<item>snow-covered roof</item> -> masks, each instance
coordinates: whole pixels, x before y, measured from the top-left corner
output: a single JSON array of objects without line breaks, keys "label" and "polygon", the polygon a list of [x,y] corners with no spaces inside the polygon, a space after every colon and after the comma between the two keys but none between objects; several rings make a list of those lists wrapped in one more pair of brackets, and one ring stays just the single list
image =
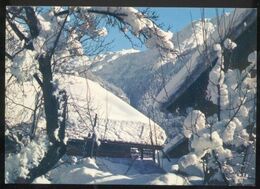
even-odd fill
[{"label": "snow-covered roof", "polygon": [[[170,105],[187,89],[191,86],[193,82],[195,82],[204,71],[208,69],[210,65],[207,63],[206,58],[209,58],[212,64],[216,58],[213,48],[207,48],[208,52],[205,52],[205,49],[200,45],[196,51],[191,51],[192,54],[190,59],[186,62],[184,62],[185,66],[182,67],[179,72],[172,76],[172,77],[168,82],[158,94],[156,100],[158,106],[163,109]],[[216,43],[223,43],[227,36],[232,36],[233,40],[237,38],[245,29],[244,27],[249,27],[256,19],[256,9],[236,9],[236,11],[230,14],[225,15],[220,18],[220,25],[216,27],[215,31],[211,35],[206,42],[208,47],[212,47]],[[207,53],[211,55],[207,57],[203,56],[203,52]],[[212,22],[217,22],[213,20]]]},{"label": "snow-covered roof", "polygon": [[[94,114],[97,114],[97,122],[95,130],[99,138],[103,139],[129,142],[133,142],[151,144],[150,132],[154,144],[163,145],[166,138],[166,135],[163,129],[143,114],[121,99],[109,91],[105,89],[98,83],[94,81],[80,77],[67,75],[59,78],[61,88],[65,88],[69,97],[69,116],[68,121],[70,123],[66,130],[67,136],[70,138],[83,138],[87,136],[89,132],[92,132],[91,120],[94,121]],[[92,109],[91,113],[88,112]]]},{"label": "snow-covered roof", "polygon": [[[166,137],[164,130],[158,125],[143,114],[121,99],[109,91],[104,88],[97,82],[82,77],[64,74],[62,75],[56,74],[54,77],[54,83],[58,82],[58,88],[67,90],[68,100],[68,116],[66,132],[66,136],[69,138],[83,138],[87,136],[89,132],[93,132],[91,124],[94,120],[95,113],[97,116],[97,124],[95,130],[99,138],[102,139],[151,144],[150,132],[151,133],[154,144],[160,145],[164,144]],[[8,97],[6,101],[8,105],[5,112],[5,119],[12,125],[16,125],[22,122],[27,123],[31,123],[33,112],[35,105],[35,98],[36,94],[40,89],[36,81],[23,82],[23,86],[15,82],[12,86],[8,87],[6,93]],[[38,124],[38,127],[45,128],[46,123],[44,117],[40,117]],[[17,104],[21,104],[24,106],[17,106]],[[20,92],[21,88],[25,93]]]},{"label": "snow-covered roof", "polygon": [[[103,139],[114,140],[129,142],[134,142],[150,144],[151,143],[150,132],[152,136],[154,144],[162,145],[166,138],[165,132],[162,128],[140,112],[113,94],[102,87],[99,83],[79,77],[73,76],[66,76],[66,78],[60,80],[67,92],[70,98],[69,103],[74,104],[68,106],[70,113],[69,121],[71,124],[66,130],[69,138],[83,138],[87,136],[90,131],[92,133],[91,118],[93,122],[95,112],[98,118],[95,130],[99,138]],[[88,110],[92,108],[92,112],[89,114]]]}]

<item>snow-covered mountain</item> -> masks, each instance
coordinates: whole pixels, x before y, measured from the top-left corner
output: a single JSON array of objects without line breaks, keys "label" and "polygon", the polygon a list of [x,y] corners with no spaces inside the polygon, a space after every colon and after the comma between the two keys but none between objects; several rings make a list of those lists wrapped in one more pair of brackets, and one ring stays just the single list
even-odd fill
[{"label": "snow-covered mountain", "polygon": [[205,40],[207,40],[214,31],[215,31],[216,27],[215,23],[212,22],[213,19],[205,19],[203,23],[201,20],[195,20],[180,31],[176,33],[175,34],[173,40],[175,46],[182,54],[182,52],[189,51],[193,49],[199,45],[201,45],[203,44]]},{"label": "snow-covered mountain", "polygon": [[104,80],[109,82],[122,89],[127,95],[130,100],[131,105],[138,107],[139,102],[142,97],[148,89],[151,84],[154,80],[154,76],[157,69],[155,69],[155,65],[158,64],[159,56],[157,52],[152,50],[141,52],[136,50],[130,49],[128,50],[124,50],[117,52],[105,54],[100,60],[96,60],[93,64],[91,68],[94,74],[98,75],[100,77]]},{"label": "snow-covered mountain", "polygon": [[[204,23],[200,21],[195,21],[187,26],[181,31],[176,33],[173,41],[177,50],[180,54],[178,59],[173,59],[163,60],[162,55],[152,49],[141,51],[133,49],[124,50],[117,52],[111,52],[100,56],[100,58],[95,60],[91,66],[91,71],[96,75],[122,89],[126,94],[130,100],[131,105],[145,112],[145,109],[153,102],[147,103],[147,97],[156,96],[170,78],[172,76],[179,71],[190,58],[195,51],[195,47],[202,44],[210,35],[215,30],[215,26],[208,18]],[[202,29],[204,26],[207,28],[204,34]]]}]

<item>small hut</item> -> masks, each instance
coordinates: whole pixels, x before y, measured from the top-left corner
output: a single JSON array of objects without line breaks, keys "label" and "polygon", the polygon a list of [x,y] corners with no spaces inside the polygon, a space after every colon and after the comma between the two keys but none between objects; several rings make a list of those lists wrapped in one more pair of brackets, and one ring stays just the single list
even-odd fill
[{"label": "small hut", "polygon": [[139,158],[143,159],[148,158],[152,158],[155,162],[155,157],[156,151],[159,151],[163,149],[163,146],[159,145],[155,145],[139,143],[129,142],[119,141],[103,140],[99,139],[99,145],[96,144],[98,143],[91,138],[86,138],[85,140],[77,139],[70,139],[67,143],[67,154],[69,155],[80,156],[90,157],[92,156],[91,151],[93,151],[93,156],[102,157],[107,157],[128,158]]}]

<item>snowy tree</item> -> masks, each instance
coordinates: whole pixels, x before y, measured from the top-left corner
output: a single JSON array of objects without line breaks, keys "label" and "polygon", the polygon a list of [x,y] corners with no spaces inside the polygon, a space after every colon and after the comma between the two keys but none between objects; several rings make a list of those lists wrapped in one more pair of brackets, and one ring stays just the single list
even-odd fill
[{"label": "snowy tree", "polygon": [[[46,153],[40,152],[31,162],[23,162],[22,166],[25,170],[18,170],[18,173],[13,177],[20,177],[16,182],[27,182],[31,183],[34,179],[48,172],[66,152],[65,130],[67,101],[66,91],[60,87],[59,81],[54,79],[55,74],[67,72],[73,74],[76,65],[81,65],[88,64],[90,56],[99,54],[106,46],[104,38],[108,33],[107,29],[101,23],[101,19],[107,24],[118,27],[128,36],[128,31],[142,41],[149,48],[155,49],[161,53],[165,59],[175,57],[175,52],[172,40],[173,34],[160,29],[151,19],[134,8],[128,7],[25,7],[7,7],[6,16],[6,49],[5,53],[6,67],[6,75],[8,79],[6,84],[7,94],[16,90],[13,86],[19,89],[23,89],[28,82],[35,86],[35,94],[42,94],[44,112],[45,116],[47,135],[46,140],[50,142],[44,148]],[[11,116],[11,108],[8,109],[13,103],[15,96],[7,97],[7,121]],[[18,160],[21,154],[28,156],[28,151],[37,148],[37,144],[32,144],[20,152],[16,157]],[[21,90],[22,95],[26,95],[26,91]],[[25,113],[27,117],[32,114]],[[21,110],[27,109],[22,107]],[[35,83],[37,80],[38,86]]]},{"label": "snowy tree", "polygon": [[[207,94],[206,98],[218,107],[216,114],[206,118],[204,114],[198,110],[194,110],[189,113],[184,122],[184,135],[190,139],[192,152],[178,161],[182,168],[191,165],[203,170],[205,183],[224,183],[228,185],[241,184],[245,184],[250,177],[254,179],[254,172],[250,169],[254,166],[249,157],[254,156],[255,152],[256,107],[256,77],[253,73],[256,69],[256,51],[252,52],[248,57],[248,65],[244,70],[232,69],[224,69],[224,63],[223,50],[220,44],[215,44],[213,47],[217,55],[217,61],[209,74],[209,79],[207,89]],[[224,42],[224,48],[231,51],[237,46],[234,42],[227,38]],[[196,158],[196,162],[186,160]]]}]

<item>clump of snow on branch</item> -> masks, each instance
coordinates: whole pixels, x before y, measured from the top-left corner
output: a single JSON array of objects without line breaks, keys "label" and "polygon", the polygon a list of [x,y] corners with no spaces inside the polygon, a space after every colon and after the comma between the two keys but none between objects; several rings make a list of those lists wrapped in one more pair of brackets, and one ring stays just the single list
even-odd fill
[{"label": "clump of snow on branch", "polygon": [[119,18],[123,20],[125,24],[129,25],[131,28],[132,33],[137,36],[138,36],[142,33],[146,35],[149,38],[147,38],[145,43],[148,48],[154,48],[158,49],[160,53],[168,58],[175,58],[174,50],[174,46],[172,41],[173,35],[173,33],[169,31],[167,32],[161,29],[152,21],[148,18],[147,18],[136,9],[131,7],[93,7],[90,9],[93,9],[99,11],[104,11],[118,15]]},{"label": "clump of snow on branch", "polygon": [[230,89],[231,87],[234,91],[236,89],[237,85],[237,81],[239,81],[239,79],[241,76],[241,74],[239,70],[237,69],[228,69],[226,73],[225,74],[225,82]]},{"label": "clump of snow on branch", "polygon": [[220,45],[219,44],[215,44],[217,45],[214,45],[214,50],[216,51],[217,55],[217,60],[216,64],[211,71],[209,75],[209,82],[207,88],[207,98],[215,104],[218,105],[218,103],[220,103],[221,108],[229,103],[227,86],[224,82],[225,74],[223,70],[224,68],[224,58],[222,55],[222,49]]},{"label": "clump of snow on branch", "polygon": [[84,22],[80,27],[81,30],[88,35],[93,38],[99,36],[103,37],[107,35],[108,33],[107,29],[105,27],[99,28],[98,29],[98,25],[96,21],[96,15],[93,13],[87,11],[92,7],[82,7],[78,10],[80,10],[80,16]]},{"label": "clump of snow on branch", "polygon": [[252,63],[256,63],[257,57],[257,51],[255,51],[251,53],[248,55],[248,62]]},{"label": "clump of snow on branch", "polygon": [[71,33],[70,37],[69,35],[68,44],[70,45],[71,49],[71,51],[75,52],[76,55],[81,56],[84,54],[84,51],[81,43],[77,40],[78,36],[75,30],[74,29]]},{"label": "clump of snow on branch", "polygon": [[[54,10],[50,10],[43,14],[37,14],[39,35],[34,39],[33,40],[33,45],[36,51],[40,54],[45,53],[53,48],[53,47],[62,25],[65,20],[64,16],[55,16]],[[62,34],[59,39],[57,47],[58,48],[57,50],[64,48],[64,43],[65,45],[66,38],[64,34]]]},{"label": "clump of snow on branch", "polygon": [[227,49],[232,50],[236,48],[237,46],[237,44],[230,39],[228,37],[224,42],[224,47]]},{"label": "clump of snow on branch", "polygon": [[[48,140],[46,135],[42,135],[36,140],[34,140],[28,143],[26,146],[22,147],[20,152],[16,154],[9,154],[5,159],[5,183],[14,183],[15,181],[18,177],[25,178],[26,178],[28,173],[29,173],[29,169],[30,169],[38,165],[40,161],[44,156],[47,151],[48,145]],[[26,139],[29,140],[31,139]]]},{"label": "clump of snow on branch", "polygon": [[60,129],[60,127],[64,120],[63,113],[64,112],[66,107],[65,106],[65,101],[66,95],[65,91],[59,83],[57,79],[53,80],[55,81],[51,81],[51,85],[52,84],[54,89],[52,95],[57,99],[58,103],[58,128],[55,129],[54,134],[54,135],[58,142],[59,141],[60,141],[59,135]]},{"label": "clump of snow on branch", "polygon": [[[189,113],[184,122],[184,135],[189,137],[190,141],[191,152],[180,159],[178,163],[180,171],[193,175],[204,176],[202,162],[202,158],[207,154],[213,154],[213,150],[217,155],[218,161],[224,163],[229,159],[233,157],[231,150],[223,147],[224,142],[229,142],[229,140],[232,136],[231,132],[229,137],[225,133],[218,131],[219,127],[214,126],[206,125],[205,120],[205,115],[201,112],[197,110],[194,110]],[[191,125],[193,122],[193,129],[189,130],[188,135],[185,135],[187,132],[187,128],[186,130],[187,125]],[[198,115],[193,117],[192,115]],[[208,128],[212,127],[211,130]],[[199,119],[197,118],[199,114]]]},{"label": "clump of snow on branch", "polygon": [[50,182],[45,176],[39,176],[41,177],[37,177],[33,182],[33,184],[51,184],[51,180]]},{"label": "clump of snow on branch", "polygon": [[234,134],[236,128],[236,124],[235,123],[231,121],[228,125],[224,131],[223,136],[223,141],[228,144],[229,142],[230,144],[233,140]]},{"label": "clump of snow on branch", "polygon": [[[9,23],[6,20],[6,25],[5,23],[6,28],[6,32],[5,40],[6,38],[5,48],[7,52],[11,55],[12,55],[18,52],[23,48],[26,43],[25,40],[23,40],[21,41],[17,35],[12,29]],[[28,34],[25,30],[24,26],[21,24],[17,22],[15,22],[15,23],[17,27],[21,32],[22,30],[26,37]]]},{"label": "clump of snow on branch", "polygon": [[54,134],[55,139],[59,142],[60,142],[59,133],[60,127],[59,127],[55,129]]},{"label": "clump of snow on branch", "polygon": [[197,176],[203,176],[203,170],[200,158],[194,153],[192,152],[186,155],[185,155],[178,160],[178,169],[179,171],[187,173],[188,175]]},{"label": "clump of snow on branch", "polygon": [[190,138],[193,133],[197,133],[199,135],[201,130],[204,128],[205,128],[205,116],[201,111],[195,110],[190,112],[184,121],[184,135],[188,138]]},{"label": "clump of snow on branch", "polygon": [[[246,125],[250,124],[249,121],[254,119],[255,105],[256,83],[256,76],[252,75],[251,73],[256,70],[256,51],[253,52],[248,55],[248,61],[250,63],[244,70],[240,71],[237,69],[231,70],[227,70],[225,77],[225,82],[228,87],[229,95],[229,102],[226,106],[221,113],[221,119],[229,119],[230,115],[234,115],[234,118],[236,118],[240,121],[242,125]],[[241,131],[242,127],[240,130]]]},{"label": "clump of snow on branch", "polygon": [[218,51],[217,52],[219,56],[219,52],[220,53],[222,49],[220,44],[215,44],[213,47],[214,51]]},{"label": "clump of snow on branch", "polygon": [[[251,164],[248,153],[250,152],[243,150],[246,149],[254,150],[255,141],[253,131],[248,128],[256,126],[251,124],[255,122],[256,104],[256,76],[251,72],[256,70],[256,51],[249,54],[248,59],[249,64],[245,69],[241,71],[238,69],[228,69],[225,74],[223,67],[223,60],[221,45],[217,44],[213,47],[217,54],[217,60],[216,64],[212,69],[209,75],[209,81],[207,90],[209,100],[220,107],[220,118],[215,114],[207,118],[207,123],[203,113],[197,110],[194,110],[189,113],[184,121],[183,128],[184,135],[190,139],[191,152],[179,162],[182,169],[185,173],[190,172],[183,168],[183,164],[198,169],[199,163],[196,163],[196,158],[200,159],[205,158],[205,155],[210,154],[208,157],[206,166],[219,171],[217,171],[211,176],[210,180],[215,180],[223,182],[223,173],[230,184],[239,184],[243,183],[248,179],[248,175],[241,171],[243,166],[247,163]],[[191,116],[195,114],[199,114],[201,119],[196,120],[196,116]],[[238,162],[240,163],[233,164],[230,162]],[[184,161],[186,157],[190,161]],[[240,149],[243,149],[242,155],[241,153]],[[215,163],[219,162],[221,166]],[[222,102],[224,101],[220,99],[224,99],[225,103]],[[251,170],[249,175],[252,175]],[[217,103],[219,99],[220,104]]]},{"label": "clump of snow on branch", "polygon": [[38,62],[39,61],[35,60],[36,52],[34,51],[28,50],[24,50],[17,55],[15,57],[13,60],[13,64],[12,64],[10,69],[13,76],[14,75],[17,79],[17,80],[21,82],[31,80],[32,78],[32,74],[37,72],[38,68]]}]

